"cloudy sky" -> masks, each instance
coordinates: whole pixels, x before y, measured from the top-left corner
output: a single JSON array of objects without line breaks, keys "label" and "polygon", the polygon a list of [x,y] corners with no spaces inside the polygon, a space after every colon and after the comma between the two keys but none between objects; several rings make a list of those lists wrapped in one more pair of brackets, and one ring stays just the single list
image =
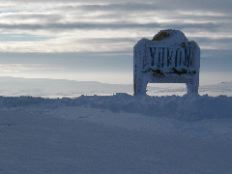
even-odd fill
[{"label": "cloudy sky", "polygon": [[[202,49],[203,67],[203,71],[230,71],[232,64],[232,53],[231,49],[232,45],[232,0],[226,0],[142,0],[87,0],[83,1],[79,0],[5,0],[0,2],[0,71],[1,75],[13,76],[34,77],[63,78],[81,80],[95,80],[119,83],[130,82],[132,69],[132,49],[134,44],[142,37],[152,38],[159,30],[170,28],[183,30],[189,38],[197,41]],[[106,80],[112,76],[111,81]],[[124,73],[128,75],[119,76]],[[208,59],[212,59],[212,63]],[[98,71],[98,75],[94,74]]]}]

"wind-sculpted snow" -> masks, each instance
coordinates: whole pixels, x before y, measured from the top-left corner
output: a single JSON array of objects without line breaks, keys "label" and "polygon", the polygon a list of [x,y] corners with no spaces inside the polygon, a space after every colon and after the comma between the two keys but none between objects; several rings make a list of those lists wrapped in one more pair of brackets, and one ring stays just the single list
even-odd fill
[{"label": "wind-sculpted snow", "polygon": [[122,174],[126,173],[137,174],[148,174],[152,173],[163,174],[231,174],[232,170],[232,137],[232,97],[221,96],[217,97],[202,96],[196,97],[185,96],[181,97],[176,96],[162,97],[135,97],[125,94],[120,94],[112,96],[83,96],[76,98],[51,99],[28,97],[0,97],[0,174],[80,174]]},{"label": "wind-sculpted snow", "polygon": [[217,118],[232,118],[232,97],[222,96],[215,97],[203,96],[186,96],[188,95],[182,97],[178,96],[154,97],[136,97],[125,94],[119,94],[112,96],[83,96],[73,99],[69,98],[53,99],[38,98],[28,97],[0,97],[0,107],[5,108],[18,107],[22,107],[39,106],[45,108],[53,107],[74,106],[88,108],[95,108],[105,110],[109,110],[115,112],[136,113],[154,117],[163,117],[184,120],[197,120]]}]

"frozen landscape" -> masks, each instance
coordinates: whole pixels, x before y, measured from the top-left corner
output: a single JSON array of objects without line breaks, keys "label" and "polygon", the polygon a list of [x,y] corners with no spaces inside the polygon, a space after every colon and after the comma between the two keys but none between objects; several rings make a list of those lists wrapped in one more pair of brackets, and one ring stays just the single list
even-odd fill
[{"label": "frozen landscape", "polygon": [[[204,174],[232,174],[232,81],[209,84],[204,83],[199,86],[200,49],[193,41],[189,42],[180,31],[166,30],[160,32],[157,37],[164,34],[174,40],[173,44],[179,46],[174,50],[173,45],[158,49],[157,45],[159,41],[141,40],[137,52],[135,48],[134,79],[134,96],[131,84],[111,84],[93,81],[81,81],[58,79],[6,77],[0,77],[0,140],[0,174],[73,174],[77,173],[84,174]],[[183,83],[181,84],[157,85],[152,83]],[[151,50],[155,51],[153,57],[146,56]],[[149,44],[156,47],[145,47]],[[198,96],[198,86],[200,94]]]},{"label": "frozen landscape", "polygon": [[232,170],[231,162],[232,158],[232,98],[227,96],[212,97],[207,95],[195,97],[185,96],[135,97],[125,94],[119,94],[112,96],[82,96],[75,98],[50,99],[31,97],[0,97],[0,174],[42,174],[46,173],[53,174],[73,173],[90,174],[100,173],[104,174],[117,174],[122,173],[131,174],[146,174],[150,173],[169,174],[204,174],[208,173],[213,174],[230,174]]},{"label": "frozen landscape", "polygon": [[35,1],[23,0],[0,1],[0,174],[232,174],[232,34],[232,0],[133,0],[39,0]]},{"label": "frozen landscape", "polygon": [[[0,92],[2,96],[24,96],[43,97],[47,98],[78,97],[82,95],[112,95],[118,93],[124,93],[133,94],[133,84],[114,84],[92,81],[81,81],[56,79],[36,79],[4,77],[0,77]],[[186,92],[186,88],[184,84],[148,84],[148,94],[151,95],[165,96],[166,95],[184,95]],[[207,94],[211,96],[216,96],[223,95],[232,96],[232,80],[230,81],[222,81],[217,83],[200,85],[199,92],[202,96],[203,95]]]}]

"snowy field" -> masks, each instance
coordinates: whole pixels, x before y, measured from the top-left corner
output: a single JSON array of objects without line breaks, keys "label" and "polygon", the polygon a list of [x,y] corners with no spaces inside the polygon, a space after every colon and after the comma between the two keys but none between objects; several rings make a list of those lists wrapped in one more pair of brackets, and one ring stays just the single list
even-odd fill
[{"label": "snowy field", "polygon": [[[4,77],[0,77],[0,94],[3,96],[23,96],[44,97],[48,98],[67,97],[78,97],[82,95],[112,95],[116,93],[124,93],[133,94],[133,84],[111,84],[92,81],[79,81],[59,79],[40,79],[20,78]],[[200,86],[199,93],[202,95],[209,94],[207,95],[214,96],[223,95],[232,96],[232,79],[228,77],[227,81],[222,81],[215,83],[201,83]],[[165,96],[168,95],[183,95],[187,92],[184,84],[148,84],[148,94],[151,95]],[[214,75],[211,76],[215,77]]]},{"label": "snowy field", "polygon": [[49,99],[26,97],[0,97],[0,174],[74,174],[78,173],[83,174],[205,174],[232,174],[232,97],[221,96],[215,97],[206,96],[190,97],[186,96],[182,97],[173,96],[167,97],[134,97],[124,94],[119,95],[102,97],[98,96],[88,97],[84,96],[74,99]]}]

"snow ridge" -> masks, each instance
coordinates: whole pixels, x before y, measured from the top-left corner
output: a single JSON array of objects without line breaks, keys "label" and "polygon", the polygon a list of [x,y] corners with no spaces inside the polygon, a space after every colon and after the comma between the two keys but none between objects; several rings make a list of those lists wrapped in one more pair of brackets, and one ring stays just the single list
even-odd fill
[{"label": "snow ridge", "polygon": [[215,97],[211,97],[206,95],[193,97],[194,96],[182,96],[184,97],[176,96],[154,97],[147,96],[143,97],[135,97],[130,95],[124,94],[117,94],[113,96],[83,96],[76,98],[64,98],[52,99],[29,97],[0,97],[0,107],[2,108],[23,107],[35,107],[39,106],[45,108],[53,107],[56,108],[64,106],[74,106],[88,108],[94,108],[116,112],[136,113],[154,117],[163,117],[181,120],[191,121],[192,120],[212,119],[216,119],[232,118],[232,97],[222,96]]}]

